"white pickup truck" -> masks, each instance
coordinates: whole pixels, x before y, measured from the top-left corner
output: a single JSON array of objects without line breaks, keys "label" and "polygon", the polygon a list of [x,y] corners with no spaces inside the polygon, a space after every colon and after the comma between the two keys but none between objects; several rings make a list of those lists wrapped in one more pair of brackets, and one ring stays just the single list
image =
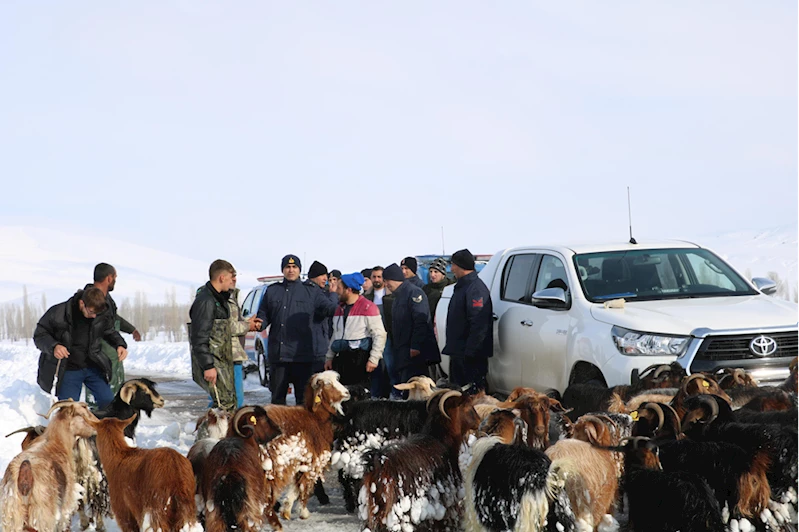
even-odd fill
[{"label": "white pickup truck", "polygon": [[[507,249],[496,253],[479,275],[491,292],[494,314],[494,356],[490,359],[488,379],[490,390],[507,393],[517,386],[530,386],[538,389],[555,388],[562,393],[569,384],[593,381],[608,386],[628,384],[647,366],[678,361],[688,372],[715,371],[725,367],[744,367],[760,382],[778,382],[788,377],[788,366],[799,350],[797,304],[770,297],[776,286],[768,279],[754,278],[751,283],[711,251],[691,243],[672,241],[660,243],[580,246],[535,246]],[[446,287],[436,310],[436,326],[441,349],[446,343],[446,315],[454,287]],[[442,365],[448,370],[449,357],[443,356]]]}]

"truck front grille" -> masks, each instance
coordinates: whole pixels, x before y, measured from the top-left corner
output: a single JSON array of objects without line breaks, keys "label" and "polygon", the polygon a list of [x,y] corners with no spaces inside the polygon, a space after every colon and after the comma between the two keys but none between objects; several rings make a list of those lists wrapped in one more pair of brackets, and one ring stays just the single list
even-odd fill
[{"label": "truck front grille", "polygon": [[[799,333],[793,332],[720,336],[710,336],[704,339],[696,355],[696,359],[713,361],[728,360],[752,360],[778,358],[795,357],[799,354]],[[760,335],[776,340],[777,348],[775,352],[766,356],[756,355],[750,348],[751,341]]]}]

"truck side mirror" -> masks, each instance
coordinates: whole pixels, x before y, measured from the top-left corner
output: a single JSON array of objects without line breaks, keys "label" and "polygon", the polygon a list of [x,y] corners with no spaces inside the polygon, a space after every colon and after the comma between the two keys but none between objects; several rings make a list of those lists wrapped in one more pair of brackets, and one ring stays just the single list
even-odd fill
[{"label": "truck side mirror", "polygon": [[777,283],[770,279],[766,278],[757,277],[752,279],[752,282],[758,290],[767,295],[772,295],[776,293],[777,289]]},{"label": "truck side mirror", "polygon": [[547,288],[536,292],[532,294],[532,301],[533,305],[540,308],[559,309],[568,309],[570,305],[565,290],[556,286],[555,288]]}]

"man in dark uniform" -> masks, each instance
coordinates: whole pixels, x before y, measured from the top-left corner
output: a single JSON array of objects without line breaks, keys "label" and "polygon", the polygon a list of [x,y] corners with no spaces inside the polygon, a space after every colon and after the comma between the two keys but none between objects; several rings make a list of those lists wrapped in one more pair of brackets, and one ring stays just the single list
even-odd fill
[{"label": "man in dark uniform", "polygon": [[422,289],[407,280],[399,266],[392,264],[383,270],[383,278],[394,297],[391,310],[392,330],[392,350],[394,369],[398,374],[400,382],[407,382],[412,376],[428,375],[427,366],[441,361],[433,330],[427,299]]},{"label": "man in dark uniform", "polygon": [[[332,318],[322,315],[315,315],[313,319],[313,324],[312,328],[314,340],[314,361],[312,369],[312,374],[318,373],[324,371],[326,353],[327,353],[330,342],[332,331]],[[334,305],[338,305],[339,300],[337,292],[331,292],[328,288],[328,271],[325,265],[317,261],[314,261],[308,271],[308,279],[303,283],[308,286],[315,286],[325,294],[331,301]]]},{"label": "man in dark uniform", "polygon": [[493,311],[489,290],[476,273],[474,256],[467,249],[456,251],[451,260],[453,273],[458,280],[448,307],[446,330],[446,344],[442,353],[450,356],[450,379],[452,383],[461,386],[470,384],[477,389],[485,389],[488,370],[488,358],[493,355]]},{"label": "man in dark uniform", "polygon": [[281,267],[284,277],[283,281],[271,285],[265,290],[256,316],[263,321],[263,327],[271,326],[268,342],[268,353],[270,376],[270,390],[272,394],[272,404],[286,404],[286,400],[289,384],[293,384],[296,404],[303,404],[305,387],[312,374],[315,357],[313,334],[312,330],[315,317],[326,319],[334,315],[336,304],[319,287],[303,284],[300,280],[301,263],[297,255],[287,255],[282,260]]}]

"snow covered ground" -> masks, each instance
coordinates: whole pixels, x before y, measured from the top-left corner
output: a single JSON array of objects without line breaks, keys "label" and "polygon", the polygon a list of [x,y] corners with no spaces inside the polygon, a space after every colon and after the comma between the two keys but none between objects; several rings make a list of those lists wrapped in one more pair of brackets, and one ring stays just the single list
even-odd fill
[{"label": "snow covered ground", "polygon": [[[206,405],[200,389],[191,381],[189,352],[187,343],[134,342],[128,337],[129,357],[125,364],[128,376],[148,376],[159,382],[158,389],[165,399],[165,408],[155,410],[151,419],[144,416],[137,429],[137,445],[144,448],[171,447],[185,455],[193,443],[196,418]],[[0,471],[4,471],[12,458],[19,453],[24,434],[17,434],[7,438],[1,437],[19,428],[46,423],[38,414],[47,412],[52,401],[50,395],[42,391],[36,383],[37,367],[39,353],[32,344],[0,342],[0,382],[6,383],[0,388]],[[325,532],[329,531],[346,532],[359,530],[357,518],[345,512],[336,474],[330,473],[326,482],[326,489],[332,504],[321,507],[314,497],[309,503],[311,518],[306,521],[295,520],[283,523],[285,531]],[[254,373],[245,382],[245,403],[250,404],[268,404],[270,397],[269,391],[260,385]],[[109,523],[108,530],[112,532],[119,530],[115,523]],[[80,530],[78,522],[73,520],[73,530]],[[289,394],[288,402],[293,404],[294,396]]]}]

